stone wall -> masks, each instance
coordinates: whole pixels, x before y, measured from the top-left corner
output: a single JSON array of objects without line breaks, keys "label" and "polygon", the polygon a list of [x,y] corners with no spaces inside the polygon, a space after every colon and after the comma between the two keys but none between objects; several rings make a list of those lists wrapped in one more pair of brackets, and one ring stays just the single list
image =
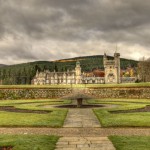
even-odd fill
[{"label": "stone wall", "polygon": [[[72,89],[70,88],[0,88],[0,100],[5,100],[10,99],[14,100],[19,99],[47,99],[58,98],[63,97],[72,93]],[[145,99],[150,99],[150,87],[110,87],[102,87],[94,88],[91,87],[84,90],[87,95],[90,95],[95,98],[128,98]],[[80,90],[81,90],[83,94],[83,89],[78,89],[80,94]]]},{"label": "stone wall", "polygon": [[69,88],[0,88],[0,100],[13,99],[11,100],[18,99],[41,99],[45,98],[43,99],[50,98],[57,98],[62,97],[66,95],[71,93],[73,91]]},{"label": "stone wall", "polygon": [[119,88],[111,87],[104,87],[102,88],[88,88],[86,91],[86,93],[96,98],[131,98],[135,99],[133,98],[140,99],[150,99],[150,87],[126,87],[128,88],[124,87],[117,87]]}]

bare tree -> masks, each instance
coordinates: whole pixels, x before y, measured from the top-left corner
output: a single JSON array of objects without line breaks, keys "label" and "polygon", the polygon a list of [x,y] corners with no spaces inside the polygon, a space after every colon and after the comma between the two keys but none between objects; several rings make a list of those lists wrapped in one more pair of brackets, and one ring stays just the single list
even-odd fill
[{"label": "bare tree", "polygon": [[139,61],[138,66],[138,71],[139,79],[144,82],[150,82],[150,58],[146,59],[144,57]]}]

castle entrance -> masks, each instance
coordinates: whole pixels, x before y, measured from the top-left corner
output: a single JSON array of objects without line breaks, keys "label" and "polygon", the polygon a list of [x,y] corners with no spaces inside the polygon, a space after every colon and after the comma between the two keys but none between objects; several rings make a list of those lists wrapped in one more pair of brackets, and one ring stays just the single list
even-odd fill
[{"label": "castle entrance", "polygon": [[110,73],[108,76],[108,82],[112,83],[115,82],[115,77],[113,73]]}]

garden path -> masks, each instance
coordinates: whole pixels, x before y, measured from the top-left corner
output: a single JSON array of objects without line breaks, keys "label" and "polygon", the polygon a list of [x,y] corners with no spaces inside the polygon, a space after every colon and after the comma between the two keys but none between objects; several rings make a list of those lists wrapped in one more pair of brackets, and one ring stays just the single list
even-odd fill
[{"label": "garden path", "polygon": [[62,137],[62,139],[61,137],[57,143],[56,148],[56,150],[115,150],[114,146],[113,145],[107,137]]},{"label": "garden path", "polygon": [[65,120],[63,128],[64,127],[73,127],[71,128],[76,127],[100,127],[100,124],[98,120],[94,114],[92,110],[93,109],[87,109],[78,108],[74,109],[69,109],[69,111],[67,115],[66,120]]},{"label": "garden path", "polygon": [[[56,145],[56,150],[115,150],[114,146],[113,145],[110,140],[106,137],[96,137],[95,134],[92,138],[92,136],[76,136],[68,137],[67,135],[60,138]],[[92,109],[77,108],[75,109],[69,109],[69,111],[65,120],[63,128],[68,128],[68,132],[70,129],[71,128],[91,128],[88,130],[92,130],[95,128],[101,127],[101,126],[97,118],[94,114],[92,110]],[[75,103],[75,101],[72,102]]]},{"label": "garden path", "polygon": [[87,109],[81,108],[77,108],[75,109],[69,109],[69,111],[64,124],[63,128],[43,128],[39,127],[39,128],[34,127],[30,128],[29,127],[19,128],[0,128],[0,134],[26,134],[53,135],[62,136],[57,143],[56,148],[56,150],[115,150],[114,146],[108,138],[108,136],[112,135],[131,136],[135,135],[138,136],[150,136],[150,128],[140,128],[142,127],[136,128],[102,128],[99,123],[99,122],[93,112],[92,109],[86,108]]},{"label": "garden path", "polygon": [[57,128],[37,127],[20,127],[22,128],[16,127],[1,127],[0,130],[0,134],[29,134],[46,135],[54,135],[61,136],[74,137],[72,136],[81,137],[83,136],[88,137],[102,137],[114,135],[123,136],[150,136],[150,128],[134,127],[125,127],[119,128],[121,127],[115,128],[88,128]]}]

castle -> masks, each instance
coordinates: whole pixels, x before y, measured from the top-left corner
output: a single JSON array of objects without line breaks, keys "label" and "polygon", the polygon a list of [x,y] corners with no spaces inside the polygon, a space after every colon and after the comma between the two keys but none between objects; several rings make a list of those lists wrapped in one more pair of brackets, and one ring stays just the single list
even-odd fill
[{"label": "castle", "polygon": [[86,76],[86,73],[82,72],[81,66],[79,61],[76,62],[76,66],[74,70],[65,72],[56,72],[55,70],[52,72],[48,71],[50,70],[46,70],[43,72],[39,72],[38,69],[35,76],[32,80],[32,84],[36,85],[55,84],[102,84],[107,83],[105,84],[112,83],[120,83],[120,55],[119,53],[115,53],[114,55],[114,59],[113,60],[109,60],[106,55],[107,54],[104,54],[103,59],[104,69],[105,75],[104,77],[90,76]]},{"label": "castle", "polygon": [[106,53],[105,52],[103,59],[104,68],[105,74],[105,81],[106,85],[108,83],[118,83],[122,82],[120,80],[120,55],[119,53],[115,53],[114,55],[114,59],[112,60],[108,60],[107,55],[106,57]]}]

